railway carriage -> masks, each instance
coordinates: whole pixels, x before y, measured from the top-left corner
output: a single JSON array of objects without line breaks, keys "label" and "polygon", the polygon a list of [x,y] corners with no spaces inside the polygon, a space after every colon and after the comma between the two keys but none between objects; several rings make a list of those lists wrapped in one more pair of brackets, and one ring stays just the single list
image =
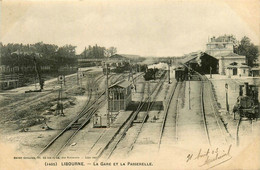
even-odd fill
[{"label": "railway carriage", "polygon": [[258,91],[257,86],[253,85],[248,85],[248,83],[243,84],[245,85],[240,85],[240,93],[236,103],[234,107],[233,106],[234,120],[235,118],[235,114],[238,113],[242,119],[243,116],[244,117],[251,119],[255,119],[259,117],[259,106],[258,95]]},{"label": "railway carriage", "polygon": [[182,81],[186,80],[187,76],[187,72],[188,73],[186,69],[183,67],[179,67],[175,69],[175,79],[178,81]]}]

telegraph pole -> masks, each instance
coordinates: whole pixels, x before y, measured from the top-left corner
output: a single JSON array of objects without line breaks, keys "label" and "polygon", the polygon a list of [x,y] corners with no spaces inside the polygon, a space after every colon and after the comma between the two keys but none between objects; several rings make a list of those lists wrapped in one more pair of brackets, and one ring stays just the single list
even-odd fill
[{"label": "telegraph pole", "polygon": [[148,81],[148,100],[150,101],[151,94],[150,93],[150,81]]},{"label": "telegraph pole", "polygon": [[62,90],[63,92],[62,85],[62,81],[61,83],[61,90],[60,95],[61,109],[61,115],[64,116],[63,109],[62,95]]},{"label": "telegraph pole", "polygon": [[77,85],[79,85],[79,67],[77,67]]},{"label": "telegraph pole", "polygon": [[190,67],[188,72],[189,86],[189,111],[191,109],[190,98],[191,89],[190,86],[190,81],[191,77],[190,72]]},{"label": "telegraph pole", "polygon": [[64,76],[62,75],[61,74],[58,78],[58,83],[60,83],[59,96],[58,94],[57,107],[56,114],[63,116],[64,116],[63,108],[62,95],[63,87],[62,85],[64,81]]},{"label": "telegraph pole", "polygon": [[168,62],[168,84],[170,84],[170,64]]},{"label": "telegraph pole", "polygon": [[107,127],[110,127],[110,123],[109,108],[109,98],[108,83],[108,67],[107,63],[105,63],[106,69],[106,91],[107,105],[108,103],[107,108]]}]

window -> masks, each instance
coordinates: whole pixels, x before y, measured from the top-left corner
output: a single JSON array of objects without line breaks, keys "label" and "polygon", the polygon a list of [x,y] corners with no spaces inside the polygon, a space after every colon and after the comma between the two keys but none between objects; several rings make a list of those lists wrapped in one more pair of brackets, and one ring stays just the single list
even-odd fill
[{"label": "window", "polygon": [[243,73],[245,74],[245,69],[243,69]]}]

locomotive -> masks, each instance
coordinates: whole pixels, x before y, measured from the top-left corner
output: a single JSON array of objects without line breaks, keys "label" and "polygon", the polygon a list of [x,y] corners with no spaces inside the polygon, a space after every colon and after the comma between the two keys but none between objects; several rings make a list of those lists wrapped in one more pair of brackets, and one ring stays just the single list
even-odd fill
[{"label": "locomotive", "polygon": [[182,67],[179,67],[175,69],[175,79],[178,81],[183,81],[187,79],[188,70],[186,68]]},{"label": "locomotive", "polygon": [[240,85],[239,91],[239,95],[237,99],[236,103],[233,108],[234,118],[235,120],[235,115],[238,114],[240,115],[240,118],[247,117],[245,118],[252,119],[257,119],[259,116],[259,110],[258,91],[258,87],[255,85],[248,85],[248,83],[244,83],[244,85]]},{"label": "locomotive", "polygon": [[189,69],[186,67],[179,67],[175,69],[175,78],[179,83],[179,81],[183,81],[191,79],[194,80],[198,79],[196,74],[195,73],[193,69]]}]

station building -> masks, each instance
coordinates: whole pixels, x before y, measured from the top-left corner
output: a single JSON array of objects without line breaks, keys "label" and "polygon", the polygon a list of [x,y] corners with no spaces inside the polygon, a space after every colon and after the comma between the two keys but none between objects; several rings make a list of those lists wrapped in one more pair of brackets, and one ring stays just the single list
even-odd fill
[{"label": "station building", "polygon": [[110,86],[108,90],[109,99],[108,102],[108,110],[111,112],[117,112],[120,110],[126,110],[127,107],[132,100],[131,90],[132,84],[128,81],[122,81],[120,82]]},{"label": "station building", "polygon": [[232,63],[227,66],[226,65],[225,71],[226,75],[228,75],[230,77],[235,75],[244,76],[248,76],[250,73],[250,67],[245,64],[241,63],[243,64],[239,64],[235,62]]},{"label": "station building", "polygon": [[[245,67],[246,63],[246,57],[234,53],[234,47],[233,38],[234,37],[225,35],[217,38],[214,37],[210,38],[210,39],[206,45],[206,53],[218,59],[218,73],[222,75],[233,75],[248,76],[249,74],[249,67]],[[235,61],[236,65],[232,65]]]}]

